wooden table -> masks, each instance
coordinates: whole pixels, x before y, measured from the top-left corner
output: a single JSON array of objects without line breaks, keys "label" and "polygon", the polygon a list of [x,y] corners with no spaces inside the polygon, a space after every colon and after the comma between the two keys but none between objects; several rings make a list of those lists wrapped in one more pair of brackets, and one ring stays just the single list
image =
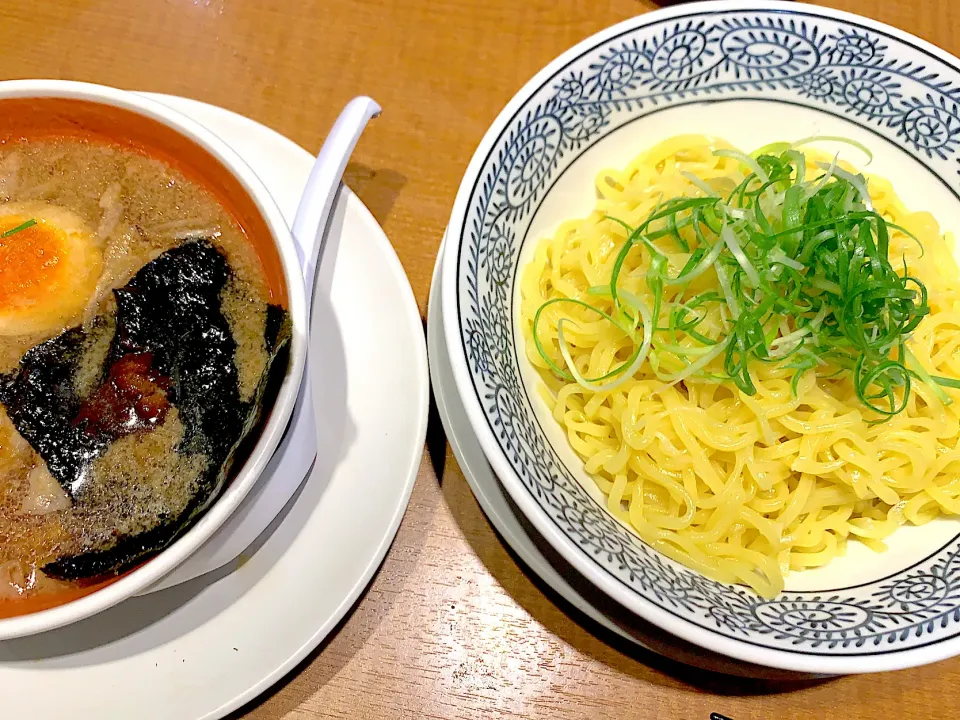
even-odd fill
[{"label": "wooden table", "polygon": [[[534,72],[567,47],[606,26],[658,6],[649,0],[24,0],[0,5],[0,78],[60,77],[187,96],[228,107],[273,127],[308,148],[317,149],[342,105],[357,93],[371,94],[386,110],[363,137],[346,180],[373,212],[396,246],[424,314],[434,260],[462,172],[486,128],[509,98]],[[572,620],[569,608],[542,591],[501,544],[476,503],[446,443],[438,418],[432,417],[425,456],[409,508],[388,558],[364,597],[333,636],[274,692],[236,716],[259,720],[466,718],[707,719],[714,710],[734,718],[949,718],[960,702],[960,659],[910,671],[797,685],[742,681],[679,667],[625,646],[597,628]],[[826,4],[883,20],[960,54],[960,5],[952,0],[832,0]]]}]

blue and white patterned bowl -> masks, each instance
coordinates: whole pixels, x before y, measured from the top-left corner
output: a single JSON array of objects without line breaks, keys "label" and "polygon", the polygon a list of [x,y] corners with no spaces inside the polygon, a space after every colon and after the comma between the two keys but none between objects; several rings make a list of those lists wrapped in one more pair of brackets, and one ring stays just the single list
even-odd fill
[{"label": "blue and white patterned bowl", "polygon": [[443,317],[458,389],[487,457],[517,504],[541,534],[581,573],[623,606],[688,641],[748,662],[802,672],[837,673],[882,671],[931,662],[960,653],[960,523],[948,519],[898,531],[882,556],[858,545],[826,568],[789,575],[786,593],[767,602],[746,589],[713,582],[653,551],[606,511],[599,493],[534,391],[538,381],[527,361],[514,323],[518,273],[536,242],[563,219],[587,213],[593,206],[593,177],[604,167],[622,167],[639,151],[668,136],[688,132],[717,135],[745,147],[817,134],[844,135],[868,144],[876,155],[870,170],[891,179],[909,207],[931,209],[947,230],[960,231],[960,60],[899,30],[852,15],[796,3],[731,1],[688,4],[638,17],[589,38],[547,66],[514,97],[485,135],[462,181],[450,222],[443,268]]}]

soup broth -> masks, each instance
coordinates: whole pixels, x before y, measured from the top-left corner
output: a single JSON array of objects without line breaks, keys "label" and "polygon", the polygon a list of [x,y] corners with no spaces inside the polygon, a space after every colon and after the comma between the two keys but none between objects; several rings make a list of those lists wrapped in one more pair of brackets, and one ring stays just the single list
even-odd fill
[{"label": "soup broth", "polygon": [[[203,448],[180,451],[190,430],[177,403],[178,392],[150,352],[132,352],[117,360],[127,329],[118,332],[117,290],[150,278],[140,272],[176,249],[201,240],[225,258],[230,273],[219,292],[218,317],[224,317],[231,337],[224,347],[234,348],[230,381],[243,408],[256,406],[271,359],[267,328],[272,289],[259,254],[235,216],[213,192],[183,170],[137,147],[82,134],[9,139],[0,146],[0,380],[14,378],[35,348],[73,328],[82,336],[77,364],[70,377],[72,395],[84,408],[72,421],[72,428],[111,439],[85,466],[82,484],[64,488],[63,473],[58,478],[11,418],[15,408],[0,406],[0,617],[30,612],[64,602],[101,587],[126,566],[76,579],[47,570],[58,559],[111,548],[115,538],[149,532],[186,512],[219,456]],[[112,352],[115,363],[104,365]],[[232,448],[223,462],[229,466]]]}]

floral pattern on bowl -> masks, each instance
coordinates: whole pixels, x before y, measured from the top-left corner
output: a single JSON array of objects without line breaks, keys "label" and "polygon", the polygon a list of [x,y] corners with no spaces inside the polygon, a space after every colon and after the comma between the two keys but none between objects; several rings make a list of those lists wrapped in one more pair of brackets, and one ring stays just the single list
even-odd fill
[{"label": "floral pattern on bowl", "polygon": [[[691,102],[763,98],[821,109],[861,125],[899,145],[955,188],[960,144],[960,72],[951,56],[905,34],[855,16],[793,3],[770,3],[717,2],[687,5],[639,17],[592,38],[557,60],[522,90],[488,133],[466,175],[450,225],[450,238],[460,237],[456,252],[447,252],[444,312],[458,387],[487,453],[508,489],[536,525],[576,567],[601,580],[613,598],[686,639],[752,662],[805,671],[836,672],[888,669],[927,662],[960,652],[960,536],[914,566],[873,582],[828,592],[786,592],[768,602],[746,589],[714,582],[663,557],[623,527],[589,494],[559,458],[538,421],[519,368],[524,349],[517,347],[512,321],[518,258],[534,213],[559,176],[588,148],[628,123],[663,108]],[[885,655],[918,652],[891,660]]]}]

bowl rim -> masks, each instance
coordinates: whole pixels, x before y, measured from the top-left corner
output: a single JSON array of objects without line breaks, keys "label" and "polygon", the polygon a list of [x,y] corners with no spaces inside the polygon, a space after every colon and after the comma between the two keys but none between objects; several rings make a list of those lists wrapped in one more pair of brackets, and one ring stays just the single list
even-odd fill
[{"label": "bowl rim", "polygon": [[116,581],[92,593],[55,607],[28,614],[0,619],[0,640],[22,637],[59,628],[97,614],[141,592],[169,573],[206,542],[236,509],[258,479],[283,436],[291,416],[304,372],[307,346],[307,320],[305,290],[293,236],[274,199],[258,176],[235,151],[214,133],[185,115],[153,99],[117,88],[90,83],[49,79],[0,81],[0,100],[16,98],[57,98],[76,99],[119,108],[154,120],[172,129],[213,156],[239,183],[254,203],[266,225],[275,244],[281,261],[292,328],[288,367],[276,399],[270,408],[257,441],[248,458],[235,474],[222,494],[189,530],[172,544],[138,568],[123,575]]},{"label": "bowl rim", "polygon": [[678,637],[724,655],[755,664],[806,673],[841,674],[890,671],[931,663],[960,654],[960,634],[931,645],[894,650],[878,655],[813,655],[799,650],[792,652],[758,645],[711,632],[652,603],[608,574],[553,523],[521,481],[496,439],[475,390],[461,338],[457,279],[471,198],[489,154],[522,111],[526,103],[540,91],[545,84],[583,54],[599,48],[619,36],[650,26],[692,15],[736,11],[781,13],[785,16],[801,14],[837,21],[847,21],[882,33],[896,41],[932,55],[960,76],[960,59],[933,44],[897,28],[854,13],[788,0],[707,0],[662,8],[630,18],[589,36],[552,60],[519,89],[496,117],[480,141],[462,177],[448,223],[448,233],[456,244],[457,253],[449,247],[443,258],[441,298],[444,332],[449,347],[456,389],[463,402],[469,421],[494,471],[521,511],[551,546],[582,575],[620,605]]}]

